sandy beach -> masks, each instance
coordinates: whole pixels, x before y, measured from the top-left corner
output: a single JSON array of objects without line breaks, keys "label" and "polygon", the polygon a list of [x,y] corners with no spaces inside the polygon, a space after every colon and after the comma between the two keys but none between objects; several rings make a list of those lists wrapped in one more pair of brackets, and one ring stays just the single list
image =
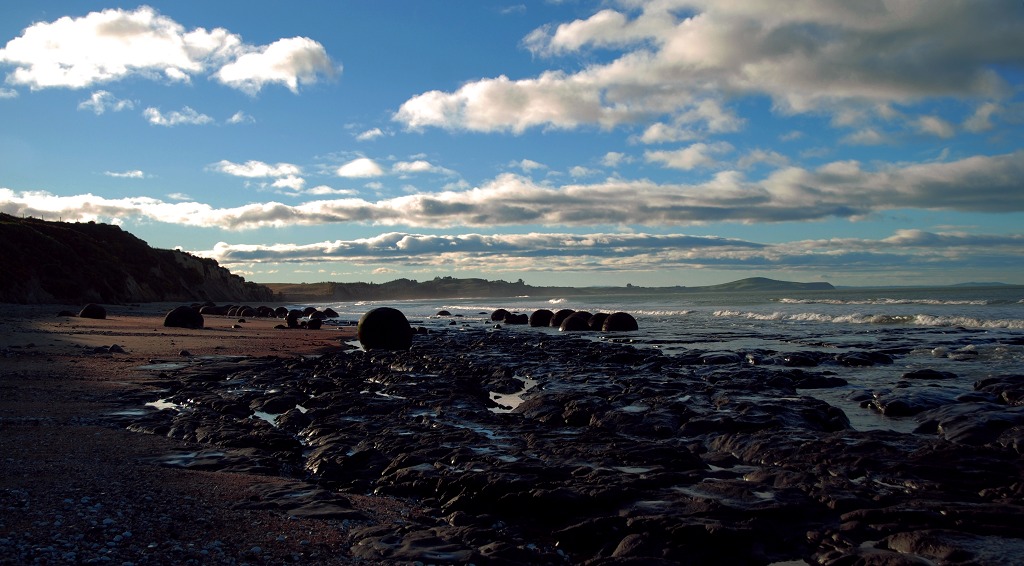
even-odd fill
[{"label": "sandy beach", "polygon": [[[294,357],[336,350],[354,335],[354,327],[325,327],[321,330],[275,329],[280,320],[206,317],[206,328],[195,330],[162,327],[163,314],[175,305],[149,304],[135,307],[108,307],[108,317],[103,320],[56,316],[64,307],[57,305],[29,306],[4,305],[0,317],[0,564],[52,563],[284,563],[289,562],[350,563],[343,519],[306,518],[275,509],[241,508],[277,490],[296,491],[296,482],[272,476],[176,469],[159,465],[154,458],[196,448],[166,437],[138,434],[112,427],[102,417],[122,407],[117,400],[151,391],[154,372],[136,369],[156,361],[181,360],[184,353],[197,357],[214,355]],[[346,497],[354,508],[371,504],[374,521],[398,520],[407,510],[383,498],[364,499]],[[102,353],[115,343],[124,352]]]}]

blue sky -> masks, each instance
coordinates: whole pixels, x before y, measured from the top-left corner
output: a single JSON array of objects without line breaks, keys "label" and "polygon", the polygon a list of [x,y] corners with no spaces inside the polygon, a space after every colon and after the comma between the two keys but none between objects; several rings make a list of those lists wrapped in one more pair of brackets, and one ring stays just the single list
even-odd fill
[{"label": "blue sky", "polygon": [[705,285],[754,276],[845,285],[946,284],[976,280],[1024,284],[1024,5],[1007,1],[829,1],[725,2],[708,0],[509,2],[254,2],[30,2],[0,6],[0,211],[21,216],[116,223],[156,247],[178,248],[213,259],[257,282],[386,281],[402,277],[423,280],[446,275],[569,285]]}]

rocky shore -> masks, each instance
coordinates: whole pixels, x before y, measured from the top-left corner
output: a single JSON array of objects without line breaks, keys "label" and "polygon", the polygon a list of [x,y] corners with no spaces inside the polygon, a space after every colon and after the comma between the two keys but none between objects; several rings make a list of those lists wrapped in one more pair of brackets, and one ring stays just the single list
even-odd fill
[{"label": "rocky shore", "polygon": [[[231,345],[229,330],[182,331],[161,339],[208,348],[187,359],[168,357],[107,354],[78,373],[80,358],[7,347],[3,383],[17,401],[3,401],[4,482],[0,488],[0,556],[16,556],[14,563],[185,563],[278,563],[282,562],[540,564],[1016,564],[1024,560],[1024,408],[1024,376],[1001,376],[977,383],[972,393],[914,408],[915,432],[854,431],[843,411],[805,392],[838,384],[829,367],[859,368],[887,362],[890,353],[866,350],[826,359],[813,352],[699,352],[676,357],[618,342],[504,327],[481,319],[415,335],[410,351],[364,351],[352,346],[350,329],[278,330]],[[314,335],[323,343],[267,348],[273,341]],[[878,401],[880,410],[904,411],[891,399]],[[53,415],[53,398],[64,398],[64,416]],[[942,380],[942,375],[918,374],[906,380]]]}]

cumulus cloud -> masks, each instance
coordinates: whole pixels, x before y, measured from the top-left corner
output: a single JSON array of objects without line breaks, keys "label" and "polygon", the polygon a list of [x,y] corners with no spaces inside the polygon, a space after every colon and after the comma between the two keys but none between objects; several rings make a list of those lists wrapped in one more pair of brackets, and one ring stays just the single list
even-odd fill
[{"label": "cumulus cloud", "polygon": [[0,63],[15,67],[5,78],[9,84],[24,85],[34,89],[55,87],[84,88],[136,76],[171,82],[190,82],[193,76],[207,75],[229,86],[254,94],[268,83],[279,83],[296,93],[299,85],[314,83],[320,75],[331,76],[337,72],[322,46],[309,38],[299,37],[278,40],[264,47],[245,44],[239,36],[222,28],[186,30],[182,25],[145,5],[134,10],[109,9],[75,18],[62,17],[52,22],[39,22],[30,26],[0,49]]},{"label": "cumulus cloud", "polygon": [[395,163],[392,167],[392,171],[399,174],[428,173],[432,173],[446,175],[455,175],[454,171],[431,163],[425,160],[418,159],[411,161],[400,161]]},{"label": "cumulus cloud", "polygon": [[214,74],[214,78],[227,85],[251,94],[256,94],[267,84],[278,83],[285,86],[294,93],[298,93],[299,85],[316,83],[320,75],[333,76],[336,71],[322,45],[311,39],[304,37],[284,38],[264,47],[249,48],[235,60],[223,66]]},{"label": "cumulus cloud", "polygon": [[990,101],[979,106],[972,115],[964,123],[964,127],[969,131],[976,133],[987,131],[993,128],[992,118],[1001,110],[1000,106]]},{"label": "cumulus cloud", "polygon": [[[18,192],[0,188],[0,211],[15,215],[59,215],[66,219],[137,218],[183,225],[239,229],[353,222],[383,225],[438,228],[455,226],[486,227],[518,225],[577,226],[618,225],[681,226],[720,221],[752,223],[856,218],[879,211],[909,209],[1000,213],[1024,211],[1024,196],[1019,181],[1024,177],[1024,151],[992,156],[975,156],[951,162],[923,162],[872,170],[855,161],[832,162],[814,170],[793,166],[777,169],[754,181],[737,171],[720,171],[704,182],[685,184],[661,184],[646,180],[607,179],[600,182],[549,186],[509,172],[475,188],[434,193],[415,193],[373,202],[358,198],[323,199],[290,205],[274,202],[254,203],[232,208],[214,208],[207,204],[192,202],[171,204],[147,197],[112,199],[91,195],[59,196],[43,192]],[[352,167],[353,172],[369,166],[365,162]]]},{"label": "cumulus cloud", "polygon": [[236,163],[226,160],[222,160],[209,166],[209,169],[219,172],[234,176],[253,178],[284,177],[294,176],[302,174],[301,168],[295,164],[285,163],[269,164],[261,161],[251,160],[244,163]]},{"label": "cumulus cloud", "polygon": [[100,115],[109,110],[115,112],[134,108],[134,104],[131,100],[119,99],[109,92],[104,90],[100,90],[92,93],[90,98],[79,103],[78,110],[92,110],[96,115]]},{"label": "cumulus cloud", "polygon": [[180,125],[203,125],[213,123],[214,119],[207,115],[198,112],[189,106],[185,106],[179,111],[172,111],[165,114],[160,109],[153,107],[146,108],[143,113],[144,117],[148,120],[150,124],[168,127]]},{"label": "cumulus cloud", "polygon": [[373,160],[368,158],[363,157],[352,160],[337,168],[335,172],[337,176],[351,178],[368,178],[382,176],[384,172],[383,168]]},{"label": "cumulus cloud", "polygon": [[712,144],[702,143],[696,143],[678,150],[654,151],[646,151],[644,155],[647,162],[660,163],[667,167],[676,169],[689,170],[701,167],[712,167],[718,164],[714,156],[733,151],[732,145],[726,142],[717,142]]},{"label": "cumulus cloud", "polygon": [[[792,113],[822,111],[833,112],[873,105],[908,104],[934,97],[996,99],[1011,93],[1000,69],[1024,63],[1024,52],[1017,48],[1024,15],[1017,4],[991,1],[936,4],[921,0],[860,4],[790,0],[766,3],[701,0],[623,2],[621,10],[606,8],[585,19],[539,28],[526,37],[523,43],[537,55],[585,55],[586,50],[606,50],[613,53],[611,61],[591,64],[571,72],[550,69],[536,77],[515,80],[502,76],[471,81],[452,92],[428,91],[406,100],[393,117],[408,128],[436,127],[457,130],[521,132],[532,127],[575,128],[586,124],[606,127],[649,121],[653,117],[668,115],[676,119],[648,133],[648,139],[681,141],[689,130],[684,126],[700,115],[707,129],[739,127],[732,119],[717,123],[701,104],[718,105],[736,96],[770,96],[777,111]],[[879,56],[878,45],[885,45],[885,57]]]},{"label": "cumulus cloud", "polygon": [[18,97],[18,92],[13,89],[4,88],[0,88],[0,99],[12,99]]}]

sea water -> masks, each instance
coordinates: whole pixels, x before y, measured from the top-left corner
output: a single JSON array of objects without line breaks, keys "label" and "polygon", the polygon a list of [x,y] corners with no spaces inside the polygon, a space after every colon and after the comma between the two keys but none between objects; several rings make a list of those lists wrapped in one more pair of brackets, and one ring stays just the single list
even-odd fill
[{"label": "sea water", "polygon": [[[634,332],[585,334],[596,340],[610,340],[658,350],[670,357],[696,350],[730,352],[741,354],[761,353],[880,351],[891,352],[895,363],[864,368],[846,368],[836,365],[809,370],[826,370],[850,382],[846,387],[800,391],[842,407],[858,429],[910,430],[918,424],[911,419],[884,418],[852,400],[909,384],[901,377],[912,370],[931,369],[955,373],[957,379],[913,385],[971,391],[975,382],[990,376],[1010,374],[1024,375],[1024,286],[983,286],[973,287],[897,288],[845,288],[817,291],[756,292],[703,292],[693,291],[573,296],[535,296],[337,303],[314,305],[336,309],[342,320],[357,320],[363,313],[379,305],[401,309],[414,325],[456,331],[460,328],[484,325],[493,328],[489,313],[499,308],[527,314],[543,308],[555,311],[564,307],[593,313],[625,311],[637,318],[640,329]],[[500,331],[560,334],[557,329],[503,325]],[[441,311],[449,311],[452,316],[436,316]]]}]

